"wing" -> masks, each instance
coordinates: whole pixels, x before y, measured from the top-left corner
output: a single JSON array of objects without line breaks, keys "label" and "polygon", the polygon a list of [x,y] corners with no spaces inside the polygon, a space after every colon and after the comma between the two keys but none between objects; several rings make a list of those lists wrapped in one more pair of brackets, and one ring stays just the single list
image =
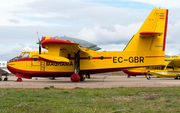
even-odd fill
[{"label": "wing", "polygon": [[8,74],[10,72],[3,70],[5,69],[1,69],[0,67],[0,74],[5,75],[3,74]]},{"label": "wing", "polygon": [[43,60],[49,62],[61,63],[65,63],[69,62],[69,60],[67,56],[67,54],[65,55],[64,56],[63,52],[66,51],[66,53],[76,53],[79,51],[81,51],[87,54],[88,54],[87,49],[88,48],[82,48],[80,44],[76,43],[73,41],[68,40],[64,40],[58,39],[51,38],[43,40],[42,39],[41,45],[42,43],[42,47],[48,50],[48,54],[43,54],[38,56]]},{"label": "wing", "polygon": [[173,58],[167,65],[167,66],[180,67],[180,59],[178,58]]}]

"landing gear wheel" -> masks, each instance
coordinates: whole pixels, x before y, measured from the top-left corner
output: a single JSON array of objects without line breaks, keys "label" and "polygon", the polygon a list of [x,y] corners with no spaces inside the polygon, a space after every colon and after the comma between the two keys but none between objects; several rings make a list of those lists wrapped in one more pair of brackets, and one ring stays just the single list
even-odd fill
[{"label": "landing gear wheel", "polygon": [[146,78],[149,80],[152,78],[149,76]]},{"label": "landing gear wheel", "polygon": [[72,74],[70,78],[72,82],[79,82],[80,80],[80,76],[77,74]]},{"label": "landing gear wheel", "polygon": [[0,81],[2,81],[2,78],[0,78]]},{"label": "landing gear wheel", "polygon": [[22,78],[19,78],[18,76],[17,81],[18,82],[22,82]]},{"label": "landing gear wheel", "polygon": [[7,81],[9,79],[6,77],[5,76],[4,81]]},{"label": "landing gear wheel", "polygon": [[90,79],[90,74],[86,74],[86,78]]},{"label": "landing gear wheel", "polygon": [[180,76],[178,76],[175,78],[173,79],[178,79],[179,81],[180,77]]},{"label": "landing gear wheel", "polygon": [[50,80],[55,80],[55,77],[50,77]]},{"label": "landing gear wheel", "polygon": [[84,75],[82,74],[80,77],[80,81],[84,81],[85,79]]},{"label": "landing gear wheel", "polygon": [[127,78],[130,78],[130,75],[128,75]]}]

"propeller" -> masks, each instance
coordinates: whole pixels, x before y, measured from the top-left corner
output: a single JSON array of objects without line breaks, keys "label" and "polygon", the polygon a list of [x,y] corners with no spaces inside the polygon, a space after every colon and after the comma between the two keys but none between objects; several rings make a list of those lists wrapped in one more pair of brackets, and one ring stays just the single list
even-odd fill
[{"label": "propeller", "polygon": [[39,56],[41,53],[41,42],[39,38],[38,32],[36,32],[38,37],[38,41],[40,41],[35,44],[39,44]]}]

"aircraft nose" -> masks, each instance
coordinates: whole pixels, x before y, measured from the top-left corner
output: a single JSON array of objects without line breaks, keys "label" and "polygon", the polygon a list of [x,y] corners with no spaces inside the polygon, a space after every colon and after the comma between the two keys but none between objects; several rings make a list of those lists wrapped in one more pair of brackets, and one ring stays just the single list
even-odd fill
[{"label": "aircraft nose", "polygon": [[7,68],[11,73],[16,74],[15,68],[12,67],[15,65],[13,61],[7,63]]}]

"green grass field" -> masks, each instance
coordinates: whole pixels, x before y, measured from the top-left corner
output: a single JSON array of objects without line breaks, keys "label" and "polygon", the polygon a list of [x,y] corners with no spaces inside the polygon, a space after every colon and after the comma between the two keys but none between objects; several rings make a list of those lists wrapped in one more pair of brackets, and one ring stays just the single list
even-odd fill
[{"label": "green grass field", "polygon": [[83,88],[67,89],[58,89],[51,87],[47,87],[43,89],[0,89],[0,112],[5,113],[33,112],[38,113],[49,113],[53,112],[57,113],[119,113],[123,112],[148,113],[156,112],[160,113],[169,112],[180,112],[180,87],[153,88],[122,88],[124,87],[116,88],[112,88],[90,89],[86,88],[82,89]]}]

